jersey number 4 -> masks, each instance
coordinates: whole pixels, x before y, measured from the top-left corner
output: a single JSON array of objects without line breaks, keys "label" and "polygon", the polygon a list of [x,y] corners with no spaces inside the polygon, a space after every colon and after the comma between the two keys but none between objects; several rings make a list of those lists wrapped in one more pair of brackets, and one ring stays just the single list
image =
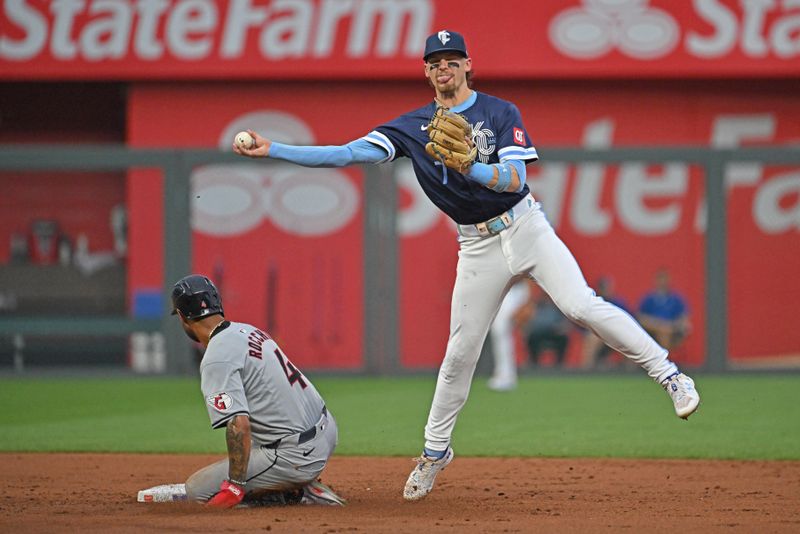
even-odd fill
[{"label": "jersey number 4", "polygon": [[291,386],[296,383],[300,384],[301,388],[304,389],[308,386],[301,372],[276,348],[274,353],[278,361],[287,377],[287,378]]}]

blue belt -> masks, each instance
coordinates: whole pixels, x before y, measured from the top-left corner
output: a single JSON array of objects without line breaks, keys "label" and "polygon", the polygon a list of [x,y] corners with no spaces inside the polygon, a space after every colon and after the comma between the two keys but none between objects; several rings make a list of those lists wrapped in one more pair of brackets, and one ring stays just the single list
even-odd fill
[{"label": "blue belt", "polygon": [[486,237],[498,234],[504,230],[512,226],[515,220],[533,209],[537,205],[534,199],[531,195],[527,195],[519,202],[507,211],[487,221],[469,225],[458,225],[458,233],[464,237]]}]

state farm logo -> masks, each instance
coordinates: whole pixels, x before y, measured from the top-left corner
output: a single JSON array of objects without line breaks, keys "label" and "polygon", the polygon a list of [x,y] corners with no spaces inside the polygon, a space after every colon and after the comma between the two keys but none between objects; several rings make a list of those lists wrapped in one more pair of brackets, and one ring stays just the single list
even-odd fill
[{"label": "state farm logo", "polygon": [[760,0],[746,1],[696,0],[684,3],[674,2],[669,6],[676,16],[649,4],[649,0],[583,0],[580,6],[572,7],[558,13],[550,22],[548,29],[551,44],[565,55],[576,59],[589,60],[599,58],[614,50],[633,59],[650,60],[661,58],[678,48],[683,33],[683,52],[693,57],[705,60],[723,58],[738,51],[746,58],[755,59],[773,58],[783,61],[792,61],[800,55],[800,0]]},{"label": "state farm logo", "polygon": [[93,62],[133,59],[149,62],[172,58],[182,61],[199,61],[216,58],[227,61],[244,57],[274,61],[302,58],[327,58],[342,53],[348,58],[405,56],[416,58],[420,56],[433,19],[434,6],[432,0],[373,1],[299,0],[84,0],[35,1],[7,0],[0,3],[0,56],[4,61],[27,62],[46,55],[59,62],[81,60]]},{"label": "state farm logo", "polygon": [[564,54],[577,59],[594,59],[604,55],[615,49],[623,54],[636,59],[652,59],[661,57],[672,51],[679,42],[679,28],[674,18],[669,13],[649,5],[647,0],[583,0],[581,7],[570,8],[558,14],[549,24],[549,33],[552,44]]}]

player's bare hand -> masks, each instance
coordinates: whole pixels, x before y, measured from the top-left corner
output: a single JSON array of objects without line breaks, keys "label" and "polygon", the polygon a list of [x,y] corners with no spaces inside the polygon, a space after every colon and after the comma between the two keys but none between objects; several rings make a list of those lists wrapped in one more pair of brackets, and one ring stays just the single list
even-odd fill
[{"label": "player's bare hand", "polygon": [[233,143],[233,148],[234,152],[240,155],[254,158],[261,157],[268,157],[271,144],[270,140],[263,137],[253,130],[248,129],[247,131],[253,139],[251,146],[247,147],[242,144]]}]

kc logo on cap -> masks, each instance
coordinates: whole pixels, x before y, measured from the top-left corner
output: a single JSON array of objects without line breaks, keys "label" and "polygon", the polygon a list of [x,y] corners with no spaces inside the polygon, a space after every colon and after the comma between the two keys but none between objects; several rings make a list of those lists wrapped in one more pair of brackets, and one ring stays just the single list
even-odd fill
[{"label": "kc logo on cap", "polygon": [[445,29],[429,36],[426,40],[424,55],[423,60],[427,61],[427,58],[431,55],[438,52],[455,52],[466,58],[469,57],[466,48],[466,44],[463,36],[455,31],[450,31]]}]

